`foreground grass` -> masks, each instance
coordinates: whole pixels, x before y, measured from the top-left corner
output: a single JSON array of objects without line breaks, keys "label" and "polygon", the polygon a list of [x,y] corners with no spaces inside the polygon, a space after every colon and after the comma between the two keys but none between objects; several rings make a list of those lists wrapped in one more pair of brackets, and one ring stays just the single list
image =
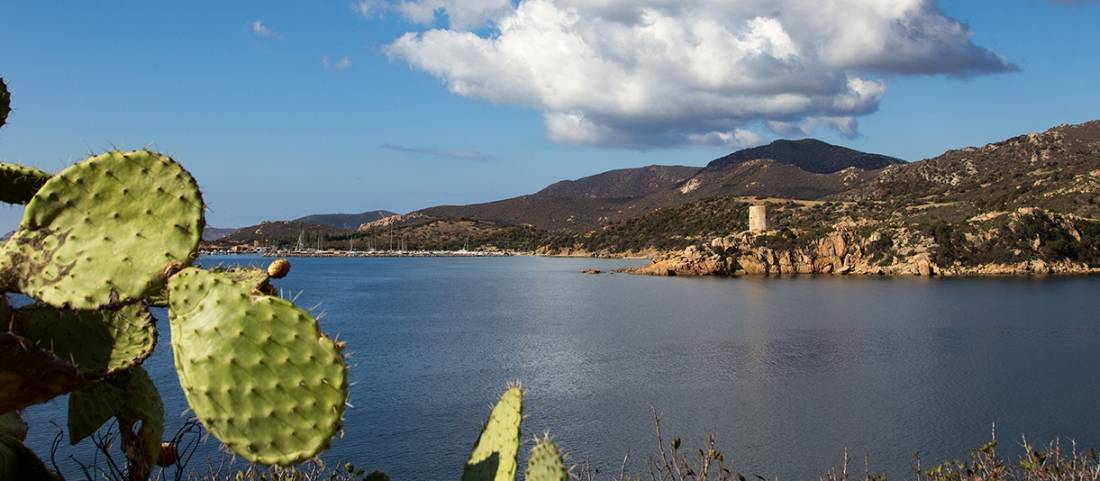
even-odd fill
[{"label": "foreground grass", "polygon": [[[925,465],[919,454],[913,458],[911,474],[903,478],[908,481],[1100,481],[1100,457],[1095,450],[1081,450],[1075,442],[1055,440],[1042,445],[1034,445],[1023,439],[1019,449],[1003,457],[995,433],[991,441],[973,450],[964,458]],[[614,473],[600,472],[587,462],[572,466],[572,478],[577,481],[751,481],[773,481],[758,475],[742,473],[726,461],[726,455],[717,448],[714,435],[706,436],[701,448],[686,448],[680,438],[664,439],[660,416],[654,413],[656,447],[641,463],[642,472],[632,472],[639,463],[630,461],[630,455],[623,457],[619,470]],[[227,454],[216,460],[196,464],[191,458],[203,436],[198,424],[188,424],[175,438],[181,448],[179,461],[154,473],[154,480],[197,481],[391,481],[386,474],[376,471],[369,472],[352,464],[330,466],[317,461],[290,468],[242,466],[238,460]],[[867,458],[854,470],[846,449],[840,464],[826,471],[815,480],[795,481],[888,481],[887,475],[871,472]],[[111,469],[112,463],[104,456],[96,459],[92,465],[81,464],[86,480],[93,481],[126,479],[123,472]],[[110,430],[95,440],[101,454],[111,453]],[[456,467],[456,476],[462,468]]]}]

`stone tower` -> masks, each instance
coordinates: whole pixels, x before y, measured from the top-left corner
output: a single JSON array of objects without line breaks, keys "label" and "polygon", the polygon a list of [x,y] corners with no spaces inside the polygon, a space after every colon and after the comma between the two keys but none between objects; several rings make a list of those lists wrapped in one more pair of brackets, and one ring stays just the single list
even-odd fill
[{"label": "stone tower", "polygon": [[757,233],[768,231],[767,214],[766,205],[755,205],[749,207],[749,228],[750,232]]}]

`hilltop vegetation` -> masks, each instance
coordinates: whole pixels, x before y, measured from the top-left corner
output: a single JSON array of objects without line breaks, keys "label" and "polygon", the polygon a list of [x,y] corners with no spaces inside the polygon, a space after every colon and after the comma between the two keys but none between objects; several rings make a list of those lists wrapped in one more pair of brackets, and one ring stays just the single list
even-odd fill
[{"label": "hilltop vegetation", "polygon": [[749,204],[744,199],[736,197],[720,197],[657,210],[636,218],[615,222],[601,228],[583,233],[562,233],[551,235],[541,246],[541,253],[586,252],[602,255],[628,255],[642,253],[647,251],[682,248],[705,239],[747,229],[747,212]]},{"label": "hilltop vegetation", "polygon": [[1100,217],[1100,199],[1096,196],[1100,190],[1100,120],[1083,124],[1059,126],[1042,133],[1023,135],[981,147],[949,151],[940,156],[909,165],[887,168],[875,181],[838,196],[847,199],[885,200],[907,205],[933,202],[940,203],[952,202],[965,204],[972,210],[987,212],[1013,210],[1023,207],[1039,207],[1063,213],[1095,218]]}]

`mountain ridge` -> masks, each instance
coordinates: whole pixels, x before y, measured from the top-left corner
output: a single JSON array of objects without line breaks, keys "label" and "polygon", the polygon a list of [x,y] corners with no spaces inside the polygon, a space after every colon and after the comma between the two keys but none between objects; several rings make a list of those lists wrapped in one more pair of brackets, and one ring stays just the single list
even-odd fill
[{"label": "mountain ridge", "polygon": [[799,140],[779,139],[766,145],[744,149],[712,161],[707,165],[706,169],[726,169],[748,161],[763,159],[771,159],[780,163],[789,164],[811,173],[830,174],[852,167],[864,170],[878,170],[894,165],[905,164],[904,160],[880,154],[869,153],[827,143],[817,139],[808,138]]},{"label": "mountain ridge", "polygon": [[810,199],[819,199],[845,191],[874,178],[880,169],[905,162],[893,157],[862,152],[812,139],[797,141],[778,140],[767,145],[741,150],[712,161],[704,167],[650,165],[643,167],[612,170],[576,179],[556,182],[534,193],[485,203],[428,207],[415,212],[434,218],[485,221],[519,226],[528,225],[547,230],[582,231],[645,214],[654,210],[712,197],[732,195],[760,195]]}]

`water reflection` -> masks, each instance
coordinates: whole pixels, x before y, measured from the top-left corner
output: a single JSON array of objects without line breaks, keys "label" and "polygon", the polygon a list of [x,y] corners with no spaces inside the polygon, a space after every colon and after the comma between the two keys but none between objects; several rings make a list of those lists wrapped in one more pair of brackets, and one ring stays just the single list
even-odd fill
[{"label": "water reflection", "polygon": [[[578,274],[586,266],[610,270],[624,264],[616,261],[518,258],[510,259],[302,259],[279,287],[301,294],[299,303],[326,311],[324,328],[348,341],[354,386],[343,437],[326,456],[388,471],[396,479],[456,478],[494,398],[509,380],[521,380],[529,391],[525,437],[549,431],[579,460],[590,459],[605,469],[615,468],[629,449],[638,461],[652,446],[651,406],[664,412],[665,429],[690,441],[712,431],[740,471],[785,479],[813,479],[839,461],[846,446],[860,463],[867,452],[873,469],[907,476],[912,453],[922,449],[927,460],[958,456],[987,439],[993,421],[1006,439],[1025,433],[1035,440],[1058,433],[1076,438],[1083,446],[1100,446],[1100,376],[1094,367],[1100,364],[1100,279],[1016,280],[834,279],[675,279]],[[171,421],[184,407],[168,352],[166,326],[162,326],[161,348],[149,364],[165,396]],[[34,420],[63,419],[63,402],[32,411]],[[40,453],[53,433],[31,432]]]}]

